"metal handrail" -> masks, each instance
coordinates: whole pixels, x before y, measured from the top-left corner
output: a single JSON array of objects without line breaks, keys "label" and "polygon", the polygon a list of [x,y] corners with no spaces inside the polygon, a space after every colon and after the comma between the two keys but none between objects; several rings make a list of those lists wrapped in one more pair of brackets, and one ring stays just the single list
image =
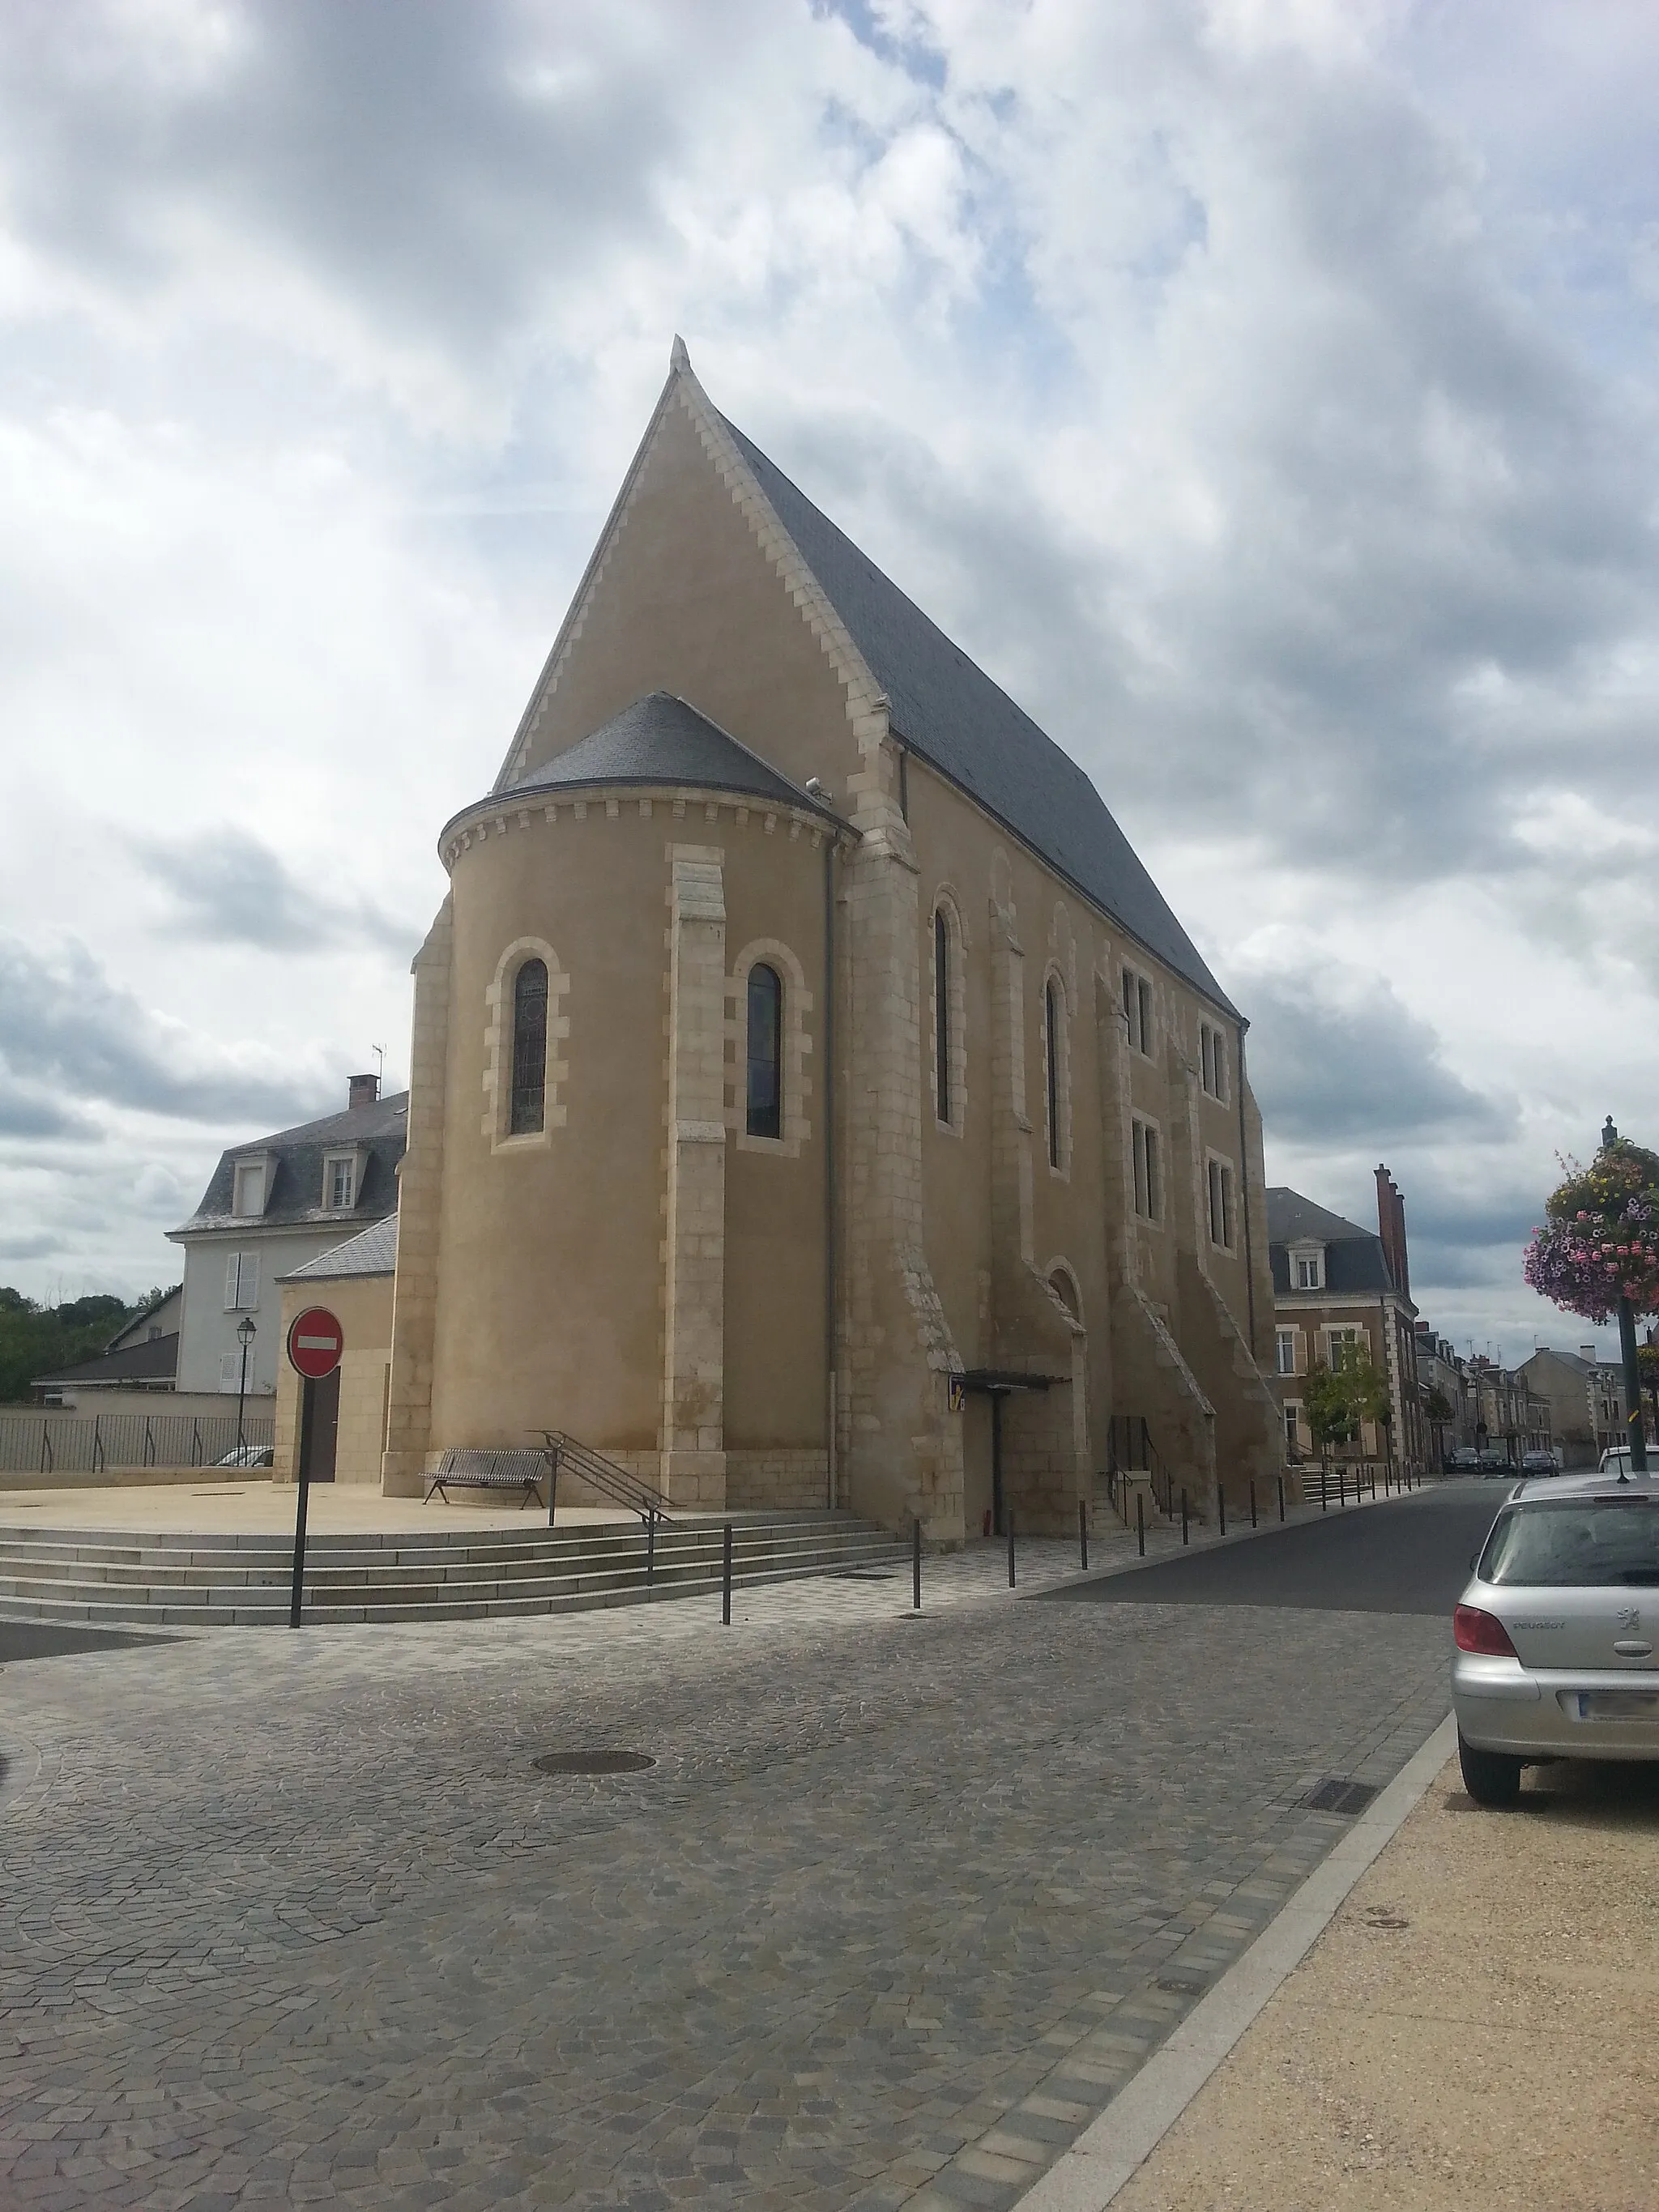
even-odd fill
[{"label": "metal handrail", "polygon": [[672,1523],[668,1500],[656,1490],[574,1437],[562,1432],[541,1431],[549,1464],[549,1517],[551,1523],[559,1473],[565,1465],[608,1499],[638,1515],[650,1533],[659,1522]]},{"label": "metal handrail", "polygon": [[[1144,1415],[1112,1415],[1108,1430],[1109,1460],[1115,1478],[1119,1472],[1144,1468],[1150,1476],[1153,1499],[1160,1512],[1172,1517],[1176,1509],[1176,1487],[1173,1473],[1153,1442],[1149,1425]],[[1138,1460],[1128,1456],[1137,1447],[1141,1455]],[[1121,1453],[1119,1448],[1120,1425],[1124,1442]]]}]

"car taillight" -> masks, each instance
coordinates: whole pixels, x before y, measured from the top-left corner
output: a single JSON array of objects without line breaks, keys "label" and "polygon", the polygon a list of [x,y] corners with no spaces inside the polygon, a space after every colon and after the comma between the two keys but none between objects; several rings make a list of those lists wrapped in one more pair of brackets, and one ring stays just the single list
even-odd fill
[{"label": "car taillight", "polygon": [[1455,1609],[1454,1623],[1455,1638],[1457,1647],[1463,1651],[1483,1656],[1519,1657],[1509,1634],[1501,1621],[1484,1609],[1460,1604]]}]

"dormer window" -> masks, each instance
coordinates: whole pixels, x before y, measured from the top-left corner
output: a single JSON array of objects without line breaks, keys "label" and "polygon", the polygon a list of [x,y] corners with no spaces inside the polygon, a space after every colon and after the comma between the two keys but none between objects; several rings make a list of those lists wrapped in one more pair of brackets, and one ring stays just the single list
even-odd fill
[{"label": "dormer window", "polygon": [[1310,1246],[1294,1250],[1291,1255],[1293,1286],[1299,1291],[1318,1291],[1325,1287],[1324,1250],[1322,1246]]},{"label": "dormer window", "polygon": [[331,1212],[349,1211],[355,1206],[357,1198],[358,1158],[355,1151],[327,1154],[325,1158],[323,1202],[325,1209]]},{"label": "dormer window", "polygon": [[235,1166],[233,1205],[233,1214],[244,1218],[261,1216],[264,1210],[268,1188],[268,1163],[263,1158],[240,1161]]}]

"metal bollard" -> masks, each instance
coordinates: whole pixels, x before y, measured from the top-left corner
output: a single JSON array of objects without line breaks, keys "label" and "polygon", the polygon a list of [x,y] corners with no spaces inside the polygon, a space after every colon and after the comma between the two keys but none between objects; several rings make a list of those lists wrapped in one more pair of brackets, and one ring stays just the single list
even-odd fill
[{"label": "metal bollard", "polygon": [[921,1606],[921,1591],[922,1529],[921,1517],[916,1516],[913,1526],[913,1610],[920,1611]]},{"label": "metal bollard", "polygon": [[732,1590],[733,1533],[732,1524],[727,1522],[723,1527],[722,1575],[722,1625],[730,1625],[732,1617]]},{"label": "metal bollard", "polygon": [[1249,1496],[1250,1523],[1253,1530],[1258,1527],[1256,1496],[1255,1486],[1253,1479],[1249,1485]]},{"label": "metal bollard", "polygon": [[1328,1474],[1322,1467],[1321,1480],[1321,1498],[1322,1513],[1328,1510]]},{"label": "metal bollard", "polygon": [[1016,1587],[1015,1522],[1013,1513],[1010,1510],[1007,1516],[1007,1543],[1008,1586],[1012,1589]]},{"label": "metal bollard", "polygon": [[1080,1560],[1081,1571],[1086,1571],[1088,1567],[1088,1513],[1086,1501],[1080,1498],[1078,1503]]},{"label": "metal bollard", "polygon": [[1277,1480],[1279,1516],[1279,1522],[1284,1522],[1286,1517],[1286,1507],[1284,1480],[1281,1475]]},{"label": "metal bollard", "polygon": [[1340,1505],[1345,1509],[1347,1501],[1346,1486],[1346,1470],[1339,1468],[1339,1488]]},{"label": "metal bollard", "polygon": [[647,1540],[646,1577],[648,1599],[653,1595],[655,1535],[655,1514],[652,1513],[647,1516]]},{"label": "metal bollard", "polygon": [[1188,1541],[1188,1501],[1187,1490],[1183,1487],[1181,1494],[1182,1499],[1182,1540],[1184,1547]]},{"label": "metal bollard", "polygon": [[1146,1554],[1146,1540],[1144,1504],[1144,1492],[1137,1489],[1136,1498],[1136,1515],[1138,1556],[1144,1558]]},{"label": "metal bollard", "polygon": [[1218,1500],[1218,1531],[1220,1537],[1224,1539],[1226,1533],[1226,1518],[1224,1486],[1218,1482],[1217,1493]]}]

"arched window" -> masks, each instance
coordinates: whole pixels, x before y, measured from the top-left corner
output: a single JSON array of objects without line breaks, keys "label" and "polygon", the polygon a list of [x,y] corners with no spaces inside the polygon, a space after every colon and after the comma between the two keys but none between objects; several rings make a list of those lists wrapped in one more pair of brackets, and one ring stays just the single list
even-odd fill
[{"label": "arched window", "polygon": [[759,962],[750,969],[747,981],[747,1044],[746,1131],[750,1136],[778,1139],[782,1135],[782,983],[775,968]]},{"label": "arched window", "polygon": [[546,1079],[549,981],[547,965],[540,958],[529,958],[519,968],[513,986],[512,1073],[509,1134],[538,1133],[544,1129]]},{"label": "arched window", "polygon": [[948,1125],[952,1121],[950,1066],[950,931],[945,911],[940,907],[934,911],[934,1048],[937,1119]]},{"label": "arched window", "polygon": [[1050,976],[1045,986],[1045,1073],[1048,1156],[1051,1167],[1058,1170],[1061,1165],[1060,1089],[1060,1023],[1062,1017],[1060,989],[1056,980]]}]

